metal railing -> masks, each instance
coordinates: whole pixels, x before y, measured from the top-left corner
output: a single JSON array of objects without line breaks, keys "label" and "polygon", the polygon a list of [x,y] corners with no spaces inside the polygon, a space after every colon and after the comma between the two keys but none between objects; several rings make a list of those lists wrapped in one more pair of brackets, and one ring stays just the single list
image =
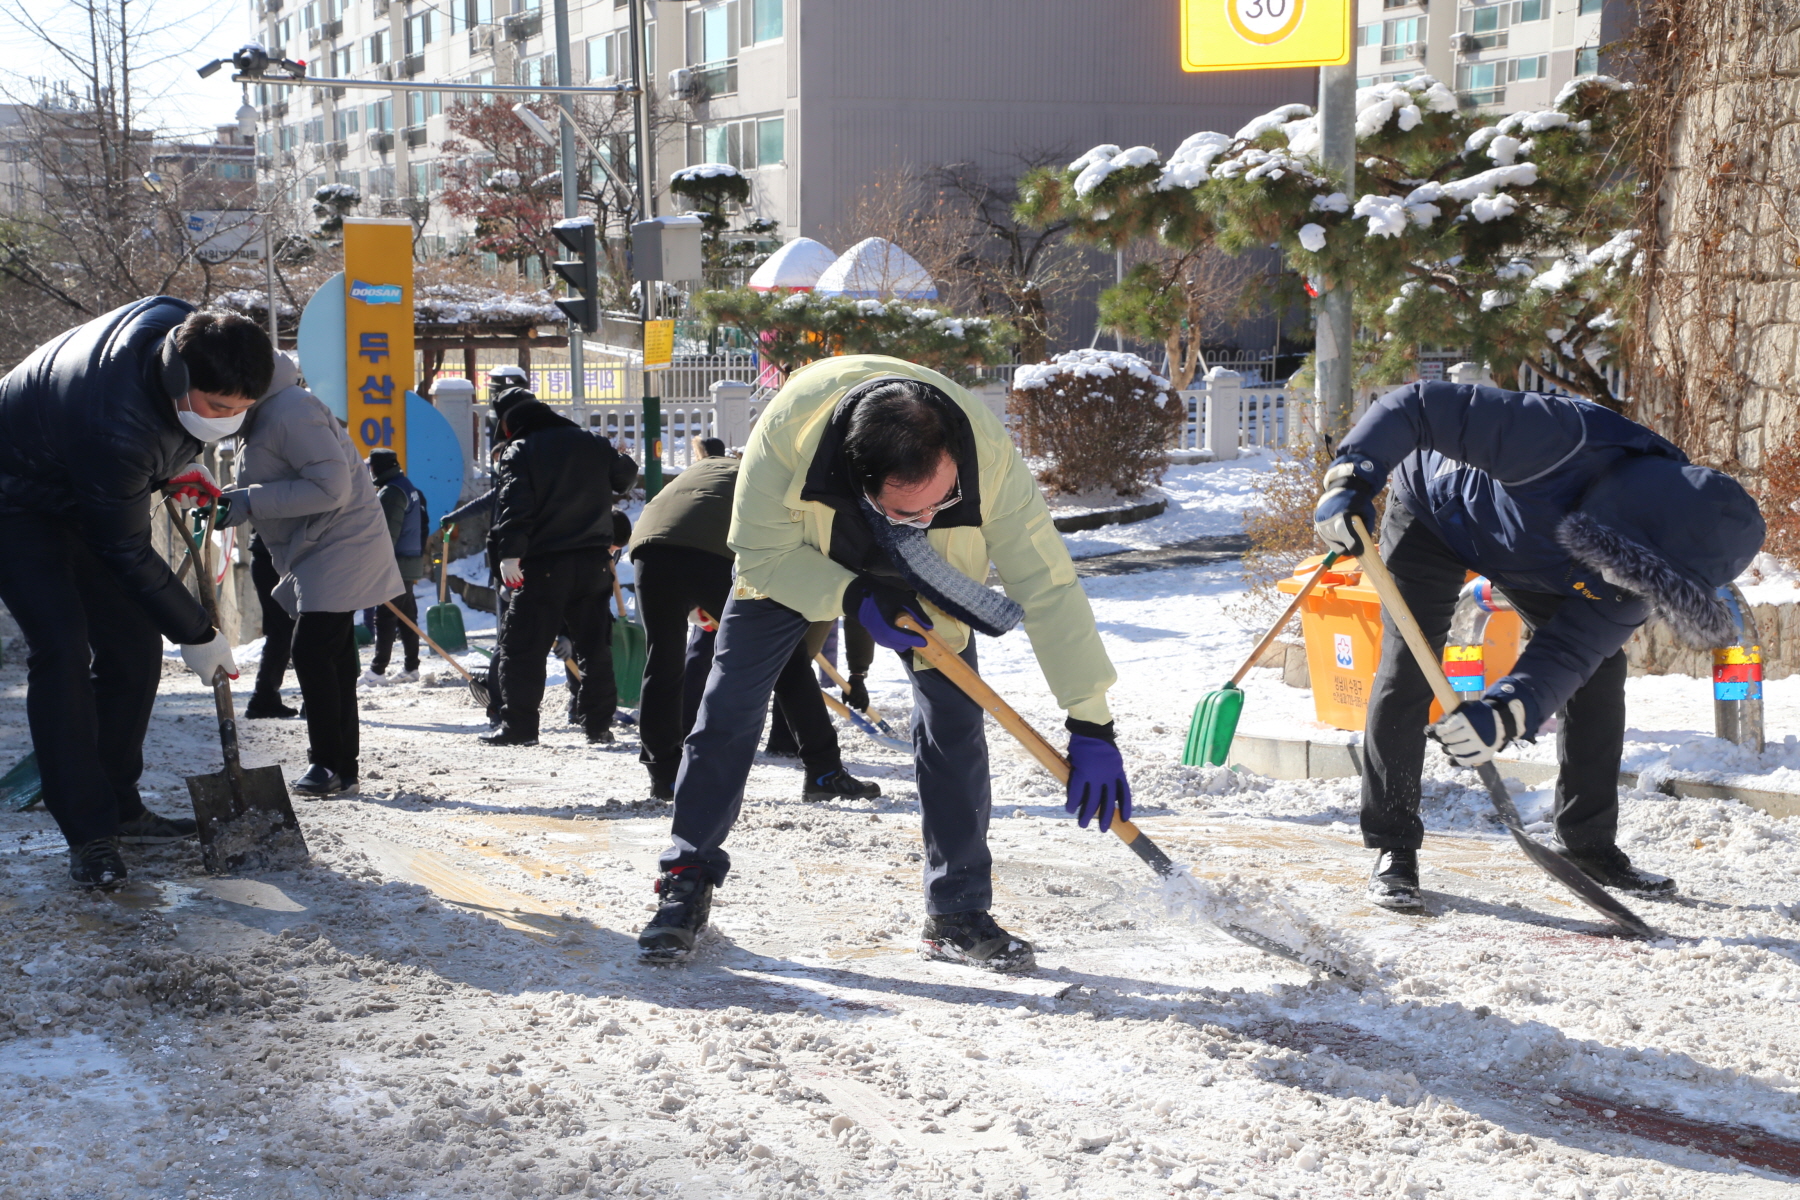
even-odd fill
[{"label": "metal railing", "polygon": [[[1186,407],[1185,420],[1173,446],[1181,450],[1217,449],[1234,443],[1229,430],[1208,429],[1208,412],[1235,414],[1237,447],[1284,448],[1288,445],[1293,408],[1305,400],[1282,384],[1246,385],[1227,376],[1225,380],[1205,380],[1202,386],[1183,390],[1179,394]],[[1220,389],[1222,405],[1207,403],[1215,386]]]}]

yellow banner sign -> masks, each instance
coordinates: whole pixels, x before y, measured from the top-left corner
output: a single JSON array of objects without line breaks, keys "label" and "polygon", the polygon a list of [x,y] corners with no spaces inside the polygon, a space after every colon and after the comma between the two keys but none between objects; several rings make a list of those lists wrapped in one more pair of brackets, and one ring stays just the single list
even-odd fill
[{"label": "yellow banner sign", "polygon": [[1339,65],[1351,61],[1354,18],[1350,0],[1181,0],[1180,33],[1183,71],[1204,72]]},{"label": "yellow banner sign", "polygon": [[414,388],[414,295],[412,265],[412,226],[409,220],[347,219],[344,223],[345,330],[347,363],[348,425],[352,440],[365,457],[376,448],[392,448],[406,465],[406,393]]},{"label": "yellow banner sign", "polygon": [[671,365],[672,360],[675,322],[671,320],[646,321],[644,329],[644,366],[648,368]]}]

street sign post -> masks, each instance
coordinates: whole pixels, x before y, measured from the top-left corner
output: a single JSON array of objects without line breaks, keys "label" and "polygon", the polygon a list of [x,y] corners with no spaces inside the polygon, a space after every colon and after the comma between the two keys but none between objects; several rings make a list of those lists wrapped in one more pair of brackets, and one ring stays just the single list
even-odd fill
[{"label": "street sign post", "polygon": [[1203,72],[1329,66],[1350,62],[1354,24],[1351,0],[1181,0],[1180,37],[1184,72]]}]

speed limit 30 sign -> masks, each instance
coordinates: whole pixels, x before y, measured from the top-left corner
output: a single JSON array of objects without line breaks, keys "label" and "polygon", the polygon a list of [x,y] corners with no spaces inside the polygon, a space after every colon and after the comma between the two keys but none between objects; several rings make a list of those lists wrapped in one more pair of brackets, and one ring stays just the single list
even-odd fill
[{"label": "speed limit 30 sign", "polygon": [[1351,61],[1353,24],[1352,0],[1181,0],[1182,70],[1200,72],[1338,65]]}]

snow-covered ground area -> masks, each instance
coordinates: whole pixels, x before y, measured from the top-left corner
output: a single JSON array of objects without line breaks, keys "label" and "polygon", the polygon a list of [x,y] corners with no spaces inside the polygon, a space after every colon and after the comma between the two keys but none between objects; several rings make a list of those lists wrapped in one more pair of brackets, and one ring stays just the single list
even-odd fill
[{"label": "snow-covered ground area", "polygon": [[[1660,936],[1624,941],[1516,852],[1469,777],[1432,765],[1424,805],[1429,916],[1397,917],[1365,904],[1355,780],[1281,782],[1178,763],[1190,711],[1254,640],[1228,609],[1243,585],[1229,563],[1086,580],[1120,682],[1111,694],[1143,828],[1214,896],[1325,944],[1355,978],[1328,980],[1229,940],[1181,909],[1116,837],[1074,827],[1051,780],[991,723],[997,920],[1038,944],[1037,973],[1005,978],[918,960],[911,952],[921,918],[917,796],[908,760],[844,731],[847,763],[885,790],[873,803],[805,805],[796,764],[759,757],[730,847],[736,863],[696,962],[652,969],[634,962],[668,810],[648,803],[634,735],[591,749],[548,693],[540,748],[490,749],[460,680],[428,662],[424,682],[365,689],[362,792],[297,806],[314,858],[307,868],[246,878],[206,877],[193,847],[127,848],[134,882],[111,896],[70,890],[59,835],[42,811],[0,817],[0,1198],[738,1196],[1426,1197],[1589,1200],[1790,1197],[1800,1173],[1800,825],[1735,804],[1633,792],[1623,799],[1623,842],[1634,858],[1681,881],[1677,900],[1629,900]],[[146,748],[148,802],[168,813],[186,809],[184,775],[219,769],[211,697],[171,659]],[[1712,707],[1704,682],[1672,678],[1631,682],[1632,754],[1705,743]],[[1254,460],[1171,472],[1168,490],[1197,497],[1162,543],[1233,529],[1225,510],[1254,489]],[[980,643],[982,673],[1058,744],[1060,718],[1022,635]],[[1313,734],[1310,698],[1261,670],[1247,684],[1246,732]],[[242,722],[245,762],[305,770],[305,731],[297,722]],[[21,654],[0,667],[0,760],[26,747]],[[1800,684],[1770,684],[1771,761],[1789,762]],[[897,661],[881,653],[870,685],[878,709],[903,724],[910,705]],[[477,645],[491,642],[491,621],[465,614]]]},{"label": "snow-covered ground area", "polygon": [[1270,451],[1248,447],[1240,459],[1225,462],[1170,466],[1158,490],[1169,498],[1169,505],[1161,515],[1151,520],[1065,534],[1071,553],[1078,558],[1135,549],[1151,549],[1201,537],[1242,532],[1244,511],[1258,504],[1262,477],[1275,465]]}]

